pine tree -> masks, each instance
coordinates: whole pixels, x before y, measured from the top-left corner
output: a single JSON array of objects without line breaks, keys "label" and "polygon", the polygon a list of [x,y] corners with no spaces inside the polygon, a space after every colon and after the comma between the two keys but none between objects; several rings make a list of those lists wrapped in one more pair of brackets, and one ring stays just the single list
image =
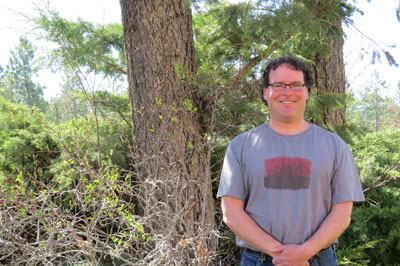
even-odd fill
[{"label": "pine tree", "polygon": [[12,102],[23,104],[30,107],[36,106],[43,110],[45,109],[46,103],[43,97],[43,88],[40,84],[33,82],[33,77],[38,75],[38,69],[35,65],[36,63],[34,59],[35,50],[31,42],[25,37],[21,37],[19,43],[14,50],[11,50],[11,55],[2,80],[3,87],[2,93],[5,98]]}]

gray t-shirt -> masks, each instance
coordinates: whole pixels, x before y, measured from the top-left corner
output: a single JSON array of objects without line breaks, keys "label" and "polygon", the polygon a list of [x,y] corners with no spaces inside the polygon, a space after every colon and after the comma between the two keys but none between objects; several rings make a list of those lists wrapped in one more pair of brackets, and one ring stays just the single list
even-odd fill
[{"label": "gray t-shirt", "polygon": [[[343,140],[336,135],[313,124],[305,131],[296,135],[282,135],[272,130],[267,123],[234,138],[228,146],[226,153],[221,175],[218,197],[231,196],[242,200],[245,205],[245,210],[254,221],[264,230],[283,244],[302,244],[314,234],[335,204],[348,201],[365,201],[358,174],[351,152]],[[238,246],[250,248],[250,246],[237,237],[236,242]]]}]

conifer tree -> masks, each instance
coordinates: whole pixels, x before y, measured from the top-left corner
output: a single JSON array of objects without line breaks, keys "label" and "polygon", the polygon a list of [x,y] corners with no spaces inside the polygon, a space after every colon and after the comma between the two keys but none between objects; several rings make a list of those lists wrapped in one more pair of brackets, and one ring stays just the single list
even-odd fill
[{"label": "conifer tree", "polygon": [[2,81],[4,87],[2,93],[4,97],[12,102],[23,104],[30,107],[36,106],[43,110],[45,109],[46,103],[43,97],[43,88],[40,84],[33,82],[33,77],[38,75],[38,69],[34,57],[35,50],[31,42],[25,37],[21,37],[18,44],[15,49],[11,51],[11,55]]}]

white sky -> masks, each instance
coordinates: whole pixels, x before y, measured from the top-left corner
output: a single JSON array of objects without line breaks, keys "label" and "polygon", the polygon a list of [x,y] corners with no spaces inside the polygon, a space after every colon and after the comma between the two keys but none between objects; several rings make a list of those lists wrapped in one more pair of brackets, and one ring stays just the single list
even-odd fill
[{"label": "white sky", "polygon": [[[374,72],[378,72],[380,80],[386,81],[389,87],[387,95],[394,96],[398,90],[396,85],[400,80],[400,22],[396,19],[395,11],[396,3],[398,4],[400,0],[386,0],[372,1],[368,3],[364,0],[359,0],[358,8],[364,11],[364,16],[357,13],[353,16],[354,23],[357,28],[351,27],[344,30],[348,37],[345,41],[344,52],[344,56],[346,63],[346,76],[350,83],[351,88],[356,92],[361,90],[371,82],[376,80]],[[376,62],[373,66],[370,60],[372,52],[373,44],[370,39],[375,40],[378,46],[383,47],[391,52],[396,61],[399,65],[399,67],[389,66],[385,57],[381,58],[381,63]],[[359,55],[361,51],[365,51],[369,54],[365,56],[365,60],[361,60]],[[391,45],[396,45],[396,48],[387,48]]]},{"label": "white sky", "polygon": [[[400,79],[400,67],[389,66],[383,56],[382,61],[372,65],[369,60],[373,45],[369,39],[364,37],[354,28],[345,29],[348,37],[345,42],[344,53],[346,65],[346,75],[352,90],[356,92],[362,90],[369,82],[373,82],[377,79],[373,76],[374,71],[379,72],[379,78],[386,81],[389,86],[388,95],[393,96],[397,90],[397,84]],[[400,45],[400,25],[395,16],[395,7],[397,0],[388,0],[372,1],[368,5],[365,0],[358,0],[357,6],[364,11],[364,16],[356,14],[353,19],[357,28],[370,38],[377,41],[380,46],[385,47],[395,44]],[[18,13],[34,15],[34,2],[43,4],[45,0],[0,0],[0,33],[2,37],[0,44],[0,64],[3,68],[7,65],[11,50],[17,45],[21,35],[27,34],[28,38],[37,46],[42,44],[35,41],[34,36],[29,36],[30,26]],[[78,17],[97,23],[103,24],[121,22],[119,0],[50,0],[50,8],[58,10],[62,17],[74,20]],[[45,93],[46,98],[55,97],[59,91],[61,79],[47,71],[40,75],[38,82],[43,85],[47,86]],[[400,47],[389,50],[400,65]],[[359,56],[362,50],[368,53],[362,61]]]},{"label": "white sky", "polygon": [[[46,43],[42,41],[35,40],[35,36],[31,34],[31,26],[20,14],[27,14],[33,17],[36,15],[35,8],[35,4],[41,7],[46,7],[47,0],[0,0],[0,34],[2,40],[0,42],[0,65],[5,69],[10,56],[10,49],[14,49],[18,43],[20,36],[27,35],[28,39],[39,49],[35,55],[40,56],[40,50]],[[49,0],[50,5],[50,9],[56,9],[63,18],[75,20],[79,17],[85,20],[100,24],[121,23],[121,14],[119,0]],[[35,81],[47,87],[44,92],[46,100],[55,97],[60,93],[60,89],[62,85],[62,80],[61,73],[52,74],[50,70],[45,70],[40,72],[40,76]]]}]

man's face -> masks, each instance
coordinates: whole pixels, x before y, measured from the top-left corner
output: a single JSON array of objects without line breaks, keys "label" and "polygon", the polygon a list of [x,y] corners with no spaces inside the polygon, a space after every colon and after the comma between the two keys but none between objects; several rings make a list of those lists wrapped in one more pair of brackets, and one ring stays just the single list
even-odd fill
[{"label": "man's face", "polygon": [[[301,91],[292,91],[290,87],[286,86],[283,91],[274,91],[270,85],[268,88],[264,89],[264,99],[268,102],[268,106],[270,111],[270,116],[271,120],[275,120],[284,123],[294,123],[302,121],[304,117],[306,102],[309,99],[308,90],[305,86]],[[289,65],[283,64],[274,69],[269,72],[269,84],[278,83],[288,84],[295,83],[304,83],[304,75],[302,71],[295,70],[291,69]]]}]

